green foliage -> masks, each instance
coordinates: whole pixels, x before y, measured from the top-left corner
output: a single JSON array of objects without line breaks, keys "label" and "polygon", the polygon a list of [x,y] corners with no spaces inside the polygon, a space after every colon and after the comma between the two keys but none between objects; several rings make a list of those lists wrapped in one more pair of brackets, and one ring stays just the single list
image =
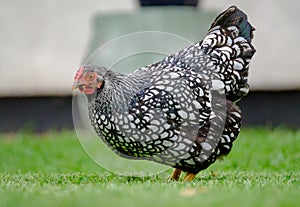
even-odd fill
[{"label": "green foliage", "polygon": [[255,128],[256,129],[244,129],[235,143],[232,153],[221,162],[217,162],[208,169],[200,173],[192,183],[174,182],[167,182],[171,169],[155,176],[145,177],[120,176],[107,172],[92,161],[85,152],[78,141],[75,133],[71,131],[54,132],[38,135],[25,131],[15,134],[0,134],[0,206],[126,206],[226,206],[297,206],[300,201],[300,130]]}]

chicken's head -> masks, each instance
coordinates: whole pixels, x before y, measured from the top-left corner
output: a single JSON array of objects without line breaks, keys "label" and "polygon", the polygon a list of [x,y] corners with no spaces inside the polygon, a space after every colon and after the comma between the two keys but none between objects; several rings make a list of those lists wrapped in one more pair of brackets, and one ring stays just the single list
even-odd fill
[{"label": "chicken's head", "polygon": [[74,82],[72,88],[72,90],[74,90],[78,88],[82,93],[83,91],[86,95],[90,95],[95,93],[97,89],[101,88],[101,87],[103,83],[103,75],[101,74],[100,73],[99,69],[94,66],[81,66],[76,73],[74,78]]}]

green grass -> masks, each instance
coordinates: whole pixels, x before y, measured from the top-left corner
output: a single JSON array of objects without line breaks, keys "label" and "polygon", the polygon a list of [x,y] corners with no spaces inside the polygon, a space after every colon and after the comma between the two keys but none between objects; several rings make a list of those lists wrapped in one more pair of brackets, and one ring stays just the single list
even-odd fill
[{"label": "green grass", "polygon": [[41,135],[25,132],[14,134],[0,134],[0,206],[117,206],[223,206],[297,206],[300,202],[300,130],[293,130],[282,128],[274,129],[258,128],[256,129],[243,129],[238,139],[235,143],[232,153],[221,162],[217,162],[212,166],[199,174],[192,183],[174,182],[167,182],[171,169],[157,175],[142,178],[129,176],[120,176],[107,172],[92,161],[82,148],[74,132],[70,131],[56,132],[51,132]]}]

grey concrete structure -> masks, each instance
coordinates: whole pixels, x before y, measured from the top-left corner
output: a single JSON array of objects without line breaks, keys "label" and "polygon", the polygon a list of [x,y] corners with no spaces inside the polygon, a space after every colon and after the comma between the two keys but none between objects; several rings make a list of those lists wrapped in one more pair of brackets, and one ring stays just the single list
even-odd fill
[{"label": "grey concrete structure", "polygon": [[[36,0],[0,0],[0,23],[1,27],[0,40],[0,69],[1,73],[0,90],[0,96],[8,96],[71,95],[70,87],[73,74],[87,52],[87,44],[92,32],[91,23],[93,16],[99,13],[104,14],[133,12],[140,8],[136,0],[89,0],[85,1],[55,0],[50,1],[44,0],[40,1]],[[234,4],[246,11],[257,30],[254,42],[258,51],[251,66],[250,82],[252,90],[275,90],[300,89],[300,73],[299,69],[300,61],[298,57],[300,45],[300,25],[298,21],[300,17],[298,10],[300,2],[293,0],[282,1],[276,0],[257,1],[206,0],[199,5],[200,9],[220,11]]]}]

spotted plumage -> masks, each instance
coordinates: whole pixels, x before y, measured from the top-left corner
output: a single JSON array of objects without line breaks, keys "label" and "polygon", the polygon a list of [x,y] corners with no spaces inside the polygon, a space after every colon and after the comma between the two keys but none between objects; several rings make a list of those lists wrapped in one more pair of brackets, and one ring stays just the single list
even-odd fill
[{"label": "spotted plumage", "polygon": [[207,168],[217,159],[228,154],[231,150],[233,142],[238,136],[241,125],[241,112],[234,102],[240,99],[248,93],[249,88],[247,82],[249,64],[255,51],[251,43],[254,28],[249,23],[245,14],[233,6],[222,13],[216,18],[204,40],[200,41],[193,45],[167,57],[161,61],[139,69],[130,74],[119,74],[105,68],[92,65],[82,66],[75,76],[75,86],[85,93],[88,99],[88,106],[91,123],[96,132],[109,147],[120,156],[132,159],[139,159],[148,160],[171,166],[177,169],[172,175],[172,179],[178,179],[181,170],[188,173],[184,180],[191,180],[200,171]]}]

